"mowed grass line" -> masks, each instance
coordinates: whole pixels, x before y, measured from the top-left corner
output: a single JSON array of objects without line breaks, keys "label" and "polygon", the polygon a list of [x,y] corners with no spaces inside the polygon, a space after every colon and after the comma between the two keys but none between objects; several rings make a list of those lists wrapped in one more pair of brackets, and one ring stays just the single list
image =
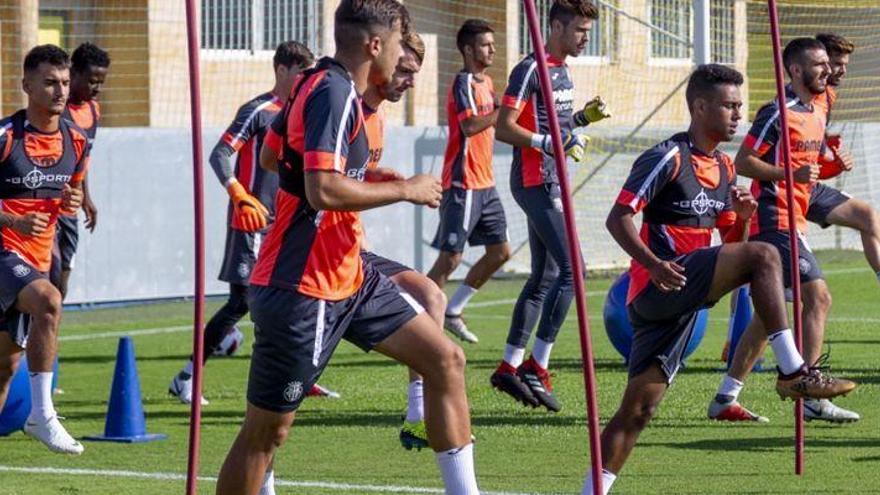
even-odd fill
[{"label": "mowed grass line", "polygon": [[[821,253],[834,298],[833,321],[827,331],[835,373],[859,380],[862,388],[837,403],[863,413],[862,422],[844,426],[808,423],[806,476],[793,476],[793,403],[780,401],[773,390],[773,373],[753,375],[741,397],[743,403],[771,419],[770,425],[719,425],[705,420],[705,408],[721,378],[719,356],[726,334],[726,300],[715,306],[705,340],[669,392],[654,423],[646,430],[613,493],[628,494],[673,493],[713,494],[770,493],[880,493],[880,421],[876,418],[880,401],[880,337],[872,320],[880,317],[876,302],[880,287],[858,253]],[[465,347],[469,360],[467,378],[475,433],[478,473],[483,490],[535,493],[578,493],[588,464],[583,390],[574,310],[563,329],[551,363],[555,385],[565,409],[557,415],[523,408],[488,387],[488,378],[500,358],[513,303],[472,308],[469,322],[482,341]],[[438,488],[441,484],[431,452],[403,452],[396,439],[405,400],[406,373],[403,367],[343,343],[320,382],[342,393],[342,400],[308,400],[301,409],[292,436],[278,456],[276,467],[279,479]],[[0,439],[0,465],[185,473],[189,409],[166,396],[168,382],[188,357],[191,340],[187,332],[134,337],[149,431],[167,433],[169,440],[139,445],[88,443],[85,455],[74,459],[53,455],[19,433]],[[57,397],[57,407],[77,437],[102,431],[115,357],[116,338],[62,342],[60,385],[66,393]],[[212,404],[204,408],[201,475],[215,477],[243,417],[249,354],[249,344],[241,355],[208,363],[205,392]],[[0,494],[163,494],[183,492],[183,482],[4,472],[0,476]],[[191,317],[191,302],[66,313],[62,335],[186,325]],[[589,297],[603,423],[614,413],[627,378],[620,359],[607,340],[601,321],[602,296]],[[511,300],[516,297],[523,280],[501,280],[490,283],[474,302]],[[317,494],[341,493],[333,490],[280,487],[278,493]],[[612,280],[589,279],[588,291],[606,291]],[[200,493],[213,493],[213,483],[200,483]]]}]

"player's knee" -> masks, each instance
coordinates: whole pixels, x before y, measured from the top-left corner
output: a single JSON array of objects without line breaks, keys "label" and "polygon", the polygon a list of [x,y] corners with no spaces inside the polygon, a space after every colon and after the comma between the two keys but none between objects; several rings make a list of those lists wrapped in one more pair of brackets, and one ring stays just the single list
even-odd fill
[{"label": "player's knee", "polygon": [[268,422],[262,422],[258,424],[251,422],[245,425],[244,430],[245,437],[252,448],[256,450],[265,451],[271,451],[280,447],[286,440],[288,436],[290,428],[288,425],[282,423]]},{"label": "player's knee", "polygon": [[487,253],[492,257],[492,261],[498,266],[500,266],[509,261],[512,255],[509,244],[504,244],[492,250],[491,253]]},{"label": "player's knee", "polygon": [[52,286],[41,288],[37,295],[36,313],[31,316],[45,321],[50,324],[55,324],[60,321],[62,306],[62,297],[60,292]]},{"label": "player's knee", "polygon": [[446,295],[442,290],[435,286],[426,294],[424,303],[425,305],[425,309],[429,315],[433,315],[437,314],[440,315],[444,314],[448,303],[448,299]]},{"label": "player's knee", "polygon": [[444,262],[444,267],[446,272],[450,274],[459,266],[462,260],[462,253],[454,252],[442,252],[441,256]]},{"label": "player's knee", "polygon": [[781,259],[778,250],[768,243],[758,242],[754,242],[746,244],[750,252],[750,259],[748,264],[753,267],[758,267],[780,271],[782,267]]},{"label": "player's knee", "polygon": [[830,291],[824,286],[815,290],[811,290],[805,291],[803,298],[805,306],[811,307],[821,311],[826,312],[831,308],[832,302],[832,297]]},{"label": "player's knee", "polygon": [[880,215],[866,203],[860,202],[858,206],[858,218],[862,218],[863,225],[861,230],[872,233],[875,236],[880,235]]},{"label": "player's knee", "polygon": [[654,417],[656,413],[658,404],[653,401],[643,401],[636,405],[632,415],[632,423],[634,427],[640,430],[644,429]]},{"label": "player's knee", "polygon": [[466,358],[464,352],[461,347],[449,341],[448,345],[444,346],[439,352],[438,358],[435,363],[435,369],[433,373],[438,380],[444,383],[448,383],[458,380],[463,376],[466,363]]}]

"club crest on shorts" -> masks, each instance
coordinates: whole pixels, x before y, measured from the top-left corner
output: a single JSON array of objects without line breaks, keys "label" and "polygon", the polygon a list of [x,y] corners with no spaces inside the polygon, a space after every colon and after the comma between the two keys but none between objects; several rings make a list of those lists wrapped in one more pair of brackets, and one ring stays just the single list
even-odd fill
[{"label": "club crest on shorts", "polygon": [[457,233],[451,233],[448,238],[447,244],[451,246],[453,246],[457,244],[458,237]]},{"label": "club crest on shorts", "polygon": [[250,268],[248,264],[244,262],[243,262],[238,265],[237,271],[239,276],[243,278],[247,278],[249,276],[250,272]]},{"label": "club crest on shorts", "polygon": [[17,264],[13,269],[13,273],[16,277],[21,278],[26,276],[31,273],[31,268],[23,264]]},{"label": "club crest on shorts", "polygon": [[811,262],[808,260],[804,258],[799,258],[799,270],[802,275],[805,275],[809,273],[812,267]]},{"label": "club crest on shorts", "polygon": [[296,401],[302,397],[303,391],[303,386],[301,381],[295,381],[288,384],[284,391],[284,396],[287,401],[292,403]]}]

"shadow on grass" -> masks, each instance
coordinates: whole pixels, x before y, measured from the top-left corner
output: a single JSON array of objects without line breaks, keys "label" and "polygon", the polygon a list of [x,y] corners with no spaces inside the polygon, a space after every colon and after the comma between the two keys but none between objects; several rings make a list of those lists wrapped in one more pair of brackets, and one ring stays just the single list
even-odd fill
[{"label": "shadow on grass", "polygon": [[[639,445],[646,446],[658,446],[689,450],[714,451],[736,451],[767,452],[793,448],[794,441],[793,436],[784,436],[780,437],[747,438],[729,439],[710,439],[687,442],[645,442]],[[811,449],[832,448],[880,448],[880,438],[870,439],[814,439],[807,439],[807,447]]]}]

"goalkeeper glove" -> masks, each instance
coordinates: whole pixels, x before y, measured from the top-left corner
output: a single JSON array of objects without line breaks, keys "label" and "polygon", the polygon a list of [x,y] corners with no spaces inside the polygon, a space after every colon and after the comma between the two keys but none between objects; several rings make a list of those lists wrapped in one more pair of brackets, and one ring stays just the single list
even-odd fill
[{"label": "goalkeeper glove", "polygon": [[256,232],[265,228],[267,224],[268,209],[256,198],[247,192],[244,187],[237,181],[233,179],[226,188],[233,204],[233,215],[232,228],[246,232]]},{"label": "goalkeeper glove", "polygon": [[[576,162],[580,162],[584,159],[586,148],[590,140],[588,136],[575,134],[564,131],[562,133],[562,142],[565,155],[571,158]],[[552,140],[550,135],[543,135],[537,134],[533,136],[533,145],[538,143],[538,146],[546,155],[553,156],[553,149]]]},{"label": "goalkeeper glove", "polygon": [[574,118],[574,122],[579,128],[611,117],[611,113],[607,111],[606,106],[601,97],[597,96],[586,103],[583,109],[575,113]]}]

